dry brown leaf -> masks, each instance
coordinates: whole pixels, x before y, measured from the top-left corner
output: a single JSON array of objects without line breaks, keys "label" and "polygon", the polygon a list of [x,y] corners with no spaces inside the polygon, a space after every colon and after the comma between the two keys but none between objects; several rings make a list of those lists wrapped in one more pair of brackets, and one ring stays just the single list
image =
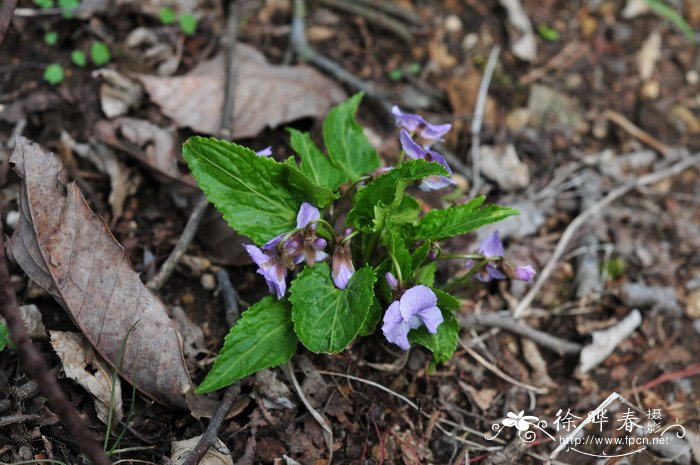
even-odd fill
[{"label": "dry brown leaf", "polygon": [[[345,99],[346,95],[340,86],[309,66],[282,66],[269,64],[261,53],[251,46],[240,43],[236,47],[237,53],[238,74],[234,100],[235,104],[232,133],[235,138],[254,137],[267,127],[275,128],[281,124],[305,117],[323,117],[333,105]],[[218,134],[224,99],[224,56],[220,54],[211,60],[202,63],[183,76],[167,77],[140,75],[140,79],[152,101],[159,105],[164,114],[172,119],[180,126],[189,127],[198,132],[208,134]]]},{"label": "dry brown leaf", "polygon": [[61,179],[62,165],[55,156],[27,139],[17,135],[15,149],[10,160],[21,179],[20,207],[22,215],[11,240],[12,255],[30,277],[54,296],[69,313],[93,346],[111,365],[115,366],[120,348],[126,339],[122,367],[117,367],[122,375],[146,395],[163,404],[184,409],[189,408],[183,395],[191,389],[191,380],[185,367],[178,334],[161,301],[147,289],[131,266],[123,248],[118,244],[101,218],[91,211],[75,183],[62,184]]},{"label": "dry brown leaf", "polygon": [[[214,444],[210,447],[202,458],[198,463],[202,465],[233,465],[233,460],[226,446],[220,439],[216,438]],[[171,446],[171,461],[173,465],[181,465],[194,450],[202,436],[202,435],[186,440],[173,442]]]},{"label": "dry brown leaf", "polygon": [[[93,398],[98,418],[106,425],[108,421],[110,406],[112,399],[112,368],[100,357],[96,354],[87,339],[78,333],[55,331],[50,331],[51,344],[61,360],[64,372],[68,378],[73,380],[89,392]],[[121,384],[119,378],[115,376],[114,391],[114,403],[112,417],[115,425],[122,419],[122,401]]]}]

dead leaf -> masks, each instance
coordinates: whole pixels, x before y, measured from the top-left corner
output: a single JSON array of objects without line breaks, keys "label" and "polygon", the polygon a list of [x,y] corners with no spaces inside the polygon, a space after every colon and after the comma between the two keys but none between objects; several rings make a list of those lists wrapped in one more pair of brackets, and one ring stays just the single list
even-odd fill
[{"label": "dead leaf", "polygon": [[510,42],[511,42],[510,48],[513,54],[519,58],[526,61],[534,61],[537,55],[536,44],[536,39],[533,31],[531,22],[521,4],[519,0],[500,0],[500,4],[507,10],[508,16],[508,22],[511,27],[509,31]]},{"label": "dead leaf", "polygon": [[[35,304],[31,304],[29,305],[24,305],[20,307],[20,316],[27,330],[29,337],[33,339],[46,339],[46,329],[43,322],[41,313]],[[0,316],[0,324],[7,324],[4,318]]]},{"label": "dead leaf", "polygon": [[[220,439],[216,438],[214,444],[210,447],[202,458],[198,463],[202,465],[233,465],[233,460],[227,447]],[[173,465],[181,465],[195,448],[202,435],[186,440],[173,442],[171,446],[171,461]]]},{"label": "dead leaf", "polygon": [[[269,64],[261,53],[249,45],[238,43],[236,48],[239,71],[234,100],[235,104],[232,133],[235,138],[254,137],[267,127],[275,128],[281,124],[305,117],[322,118],[333,105],[345,99],[346,95],[340,86],[314,69],[306,65],[294,66],[281,66]],[[180,126],[189,127],[198,132],[208,134],[218,134],[224,99],[224,56],[220,54],[211,60],[202,63],[183,76],[163,77],[144,75],[138,76],[152,100],[159,105],[164,114],[172,119]]]},{"label": "dead leaf", "polygon": [[[50,331],[50,337],[51,345],[60,358],[66,376],[76,382],[90,393],[94,401],[98,418],[106,425],[109,420],[109,413],[112,400],[112,368],[100,357],[96,354],[87,339],[78,333],[55,331]],[[122,397],[121,384],[119,378],[115,376],[114,391],[114,402],[112,415],[113,425],[118,424],[123,417],[122,408]]]},{"label": "dead leaf", "polygon": [[567,95],[547,86],[537,84],[532,86],[530,92],[528,100],[528,109],[530,117],[529,124],[542,128],[550,128],[560,126],[569,127],[572,129],[580,128],[584,122],[582,114],[577,102]]},{"label": "dead leaf", "polygon": [[101,68],[92,73],[94,78],[100,77],[105,81],[100,87],[100,99],[102,111],[109,118],[120,116],[126,114],[130,108],[138,106],[143,98],[143,92],[140,85],[129,78],[114,70],[109,68]]},{"label": "dead leaf", "polygon": [[641,313],[635,309],[628,315],[615,325],[605,330],[593,332],[592,335],[593,341],[581,350],[579,368],[581,373],[585,373],[596,367],[608,357],[622,341],[631,335],[642,322]]},{"label": "dead leaf", "polygon": [[481,146],[482,167],[482,171],[485,177],[496,181],[500,188],[506,191],[511,191],[527,187],[530,183],[529,166],[520,160],[513,144],[508,144],[504,146]]},{"label": "dead leaf", "polygon": [[497,393],[495,389],[488,388],[479,390],[465,382],[461,380],[457,380],[461,389],[467,393],[474,402],[481,410],[485,411],[489,409]]},{"label": "dead leaf", "polygon": [[255,373],[254,387],[257,394],[261,396],[266,408],[271,409],[275,409],[282,408],[291,409],[295,408],[295,404],[291,399],[292,393],[286,384],[279,380],[275,371],[268,369]]},{"label": "dead leaf", "polygon": [[643,43],[637,56],[637,67],[642,81],[647,81],[652,77],[657,60],[661,57],[661,49],[662,39],[661,34],[657,31],[653,31]]},{"label": "dead leaf", "polygon": [[12,254],[27,274],[55,297],[69,313],[93,346],[114,367],[120,348],[125,341],[123,364],[118,369],[123,376],[149,397],[163,404],[184,409],[188,407],[183,395],[191,389],[191,381],[185,367],[178,334],[161,301],[145,287],[130,264],[123,248],[118,244],[101,218],[91,211],[75,183],[62,184],[59,177],[63,166],[54,155],[23,137],[17,135],[15,149],[10,160],[21,179],[20,208],[22,215],[11,240]]}]

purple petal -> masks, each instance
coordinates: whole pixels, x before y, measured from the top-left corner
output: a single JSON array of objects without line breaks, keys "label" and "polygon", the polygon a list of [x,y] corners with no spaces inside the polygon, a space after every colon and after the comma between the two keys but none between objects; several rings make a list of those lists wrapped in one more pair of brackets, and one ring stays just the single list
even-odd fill
[{"label": "purple petal", "polygon": [[[318,209],[310,204],[304,201],[300,207],[297,218],[297,228],[303,228],[307,226],[311,221],[315,220],[320,219],[320,213]],[[312,228],[315,229],[315,224]]]},{"label": "purple petal", "polygon": [[440,176],[430,176],[430,177],[423,179],[419,186],[422,191],[426,192],[443,189],[443,188],[450,187],[456,184],[453,180],[446,177]]},{"label": "purple petal", "polygon": [[442,141],[443,136],[448,132],[449,132],[452,126],[451,124],[440,124],[442,125],[431,124],[426,122],[424,128],[420,131],[420,135],[422,139],[424,139],[427,144],[431,144],[438,141]]},{"label": "purple petal", "polygon": [[395,117],[397,126],[398,125],[410,132],[413,132],[421,126],[426,124],[425,120],[419,115],[407,113],[403,113],[398,106],[392,106],[392,113]]},{"label": "purple petal", "polygon": [[321,250],[316,250],[315,257],[315,262],[323,261],[324,260],[330,256],[325,252]]},{"label": "purple petal", "polygon": [[255,155],[267,157],[272,155],[272,150],[271,146],[269,146],[265,148],[255,152],[257,154]]},{"label": "purple petal", "polygon": [[391,290],[395,290],[397,289],[399,285],[398,281],[394,275],[390,272],[387,272],[385,276],[386,281]]},{"label": "purple petal", "polygon": [[244,247],[255,263],[257,265],[260,267],[265,263],[269,261],[270,257],[264,253],[261,249],[254,245],[244,245]]},{"label": "purple petal", "polygon": [[[274,251],[279,243],[285,235],[284,233],[283,233],[271,239],[266,243],[262,246],[262,250],[267,251],[265,252],[270,252]],[[285,242],[285,248],[287,244]]]},{"label": "purple petal", "polygon": [[493,231],[481,244],[479,250],[480,253],[487,257],[500,257],[504,255],[504,251],[502,243],[498,231]]},{"label": "purple petal", "polygon": [[452,175],[452,171],[444,157],[438,153],[434,151],[426,149],[426,153],[425,160],[429,162],[436,162],[443,166],[450,175]]},{"label": "purple petal", "polygon": [[337,267],[334,261],[333,266],[333,280],[336,286],[340,289],[345,289],[347,286],[350,279],[354,273],[354,269],[348,266],[344,263],[342,263]]},{"label": "purple petal", "polygon": [[444,319],[440,310],[437,306],[434,306],[423,310],[416,314],[416,315],[421,321],[425,326],[429,333],[435,334],[439,325],[443,323]]},{"label": "purple petal", "polygon": [[437,298],[434,292],[428,287],[424,285],[418,285],[407,290],[400,299],[400,311],[405,321],[409,321],[416,314],[425,309],[435,306],[437,302]]},{"label": "purple petal", "polygon": [[388,341],[397,345],[404,350],[408,350],[410,347],[408,340],[409,325],[402,317],[399,308],[399,301],[394,301],[387,310],[384,316],[383,321],[382,332]]},{"label": "purple petal", "polygon": [[475,276],[476,279],[482,282],[488,282],[492,280],[501,280],[506,279],[506,276],[493,265],[489,264],[478,273]]},{"label": "purple petal", "polygon": [[424,159],[428,153],[424,149],[419,146],[411,137],[409,133],[405,129],[401,129],[399,138],[402,148],[406,153],[407,156],[412,159]]},{"label": "purple petal", "polygon": [[286,291],[286,277],[287,271],[285,267],[280,264],[272,264],[274,265],[267,266],[258,270],[258,273],[264,277],[268,285],[270,292],[276,294],[278,299],[282,299]]},{"label": "purple petal", "polygon": [[528,265],[526,266],[515,266],[514,271],[515,279],[517,279],[528,282],[535,276],[535,270],[532,266]]}]

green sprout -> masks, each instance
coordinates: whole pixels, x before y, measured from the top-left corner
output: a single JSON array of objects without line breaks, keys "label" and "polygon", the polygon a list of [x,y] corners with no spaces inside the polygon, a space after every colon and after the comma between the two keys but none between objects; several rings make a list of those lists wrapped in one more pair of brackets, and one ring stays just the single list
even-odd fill
[{"label": "green sprout", "polygon": [[537,30],[540,36],[545,40],[550,42],[554,42],[560,40],[560,36],[559,32],[555,29],[547,25],[542,23],[537,26]]},{"label": "green sprout", "polygon": [[179,25],[181,30],[184,34],[189,36],[193,35],[196,31],[197,27],[197,19],[192,14],[188,13],[180,15],[179,20]]},{"label": "green sprout", "polygon": [[42,9],[49,9],[54,7],[54,0],[32,0],[35,5]]},{"label": "green sprout", "polygon": [[86,66],[87,62],[87,58],[86,53],[80,50],[74,50],[71,54],[71,60],[76,66],[81,67],[81,68]]},{"label": "green sprout", "polygon": [[104,65],[110,61],[111,57],[110,51],[107,45],[102,42],[96,41],[92,43],[90,50],[90,54],[91,58],[95,65],[100,66]]},{"label": "green sprout", "polygon": [[47,45],[51,46],[56,44],[58,40],[58,33],[54,31],[49,31],[45,33],[44,40]]},{"label": "green sprout", "polygon": [[176,12],[172,8],[166,7],[162,7],[159,12],[159,17],[162,24],[166,25],[170,25],[176,22],[177,18]]},{"label": "green sprout", "polygon": [[45,71],[44,69],[43,79],[50,84],[55,85],[59,84],[63,81],[65,77],[63,67],[59,64],[55,63],[46,67]]},{"label": "green sprout", "polygon": [[61,10],[64,18],[72,18],[76,9],[78,8],[79,4],[79,0],[58,0],[59,7]]}]

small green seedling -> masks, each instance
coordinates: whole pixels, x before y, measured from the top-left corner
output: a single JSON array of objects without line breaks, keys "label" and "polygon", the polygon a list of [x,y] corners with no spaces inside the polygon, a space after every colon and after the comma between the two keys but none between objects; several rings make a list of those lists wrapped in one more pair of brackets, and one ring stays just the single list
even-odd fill
[{"label": "small green seedling", "polygon": [[79,5],[79,0],[59,0],[58,3],[64,18],[73,18],[75,11]]},{"label": "small green seedling", "polygon": [[9,333],[8,329],[6,325],[0,324],[0,351],[4,350],[10,341],[9,337]]},{"label": "small green seedling", "polygon": [[538,24],[537,30],[540,36],[545,40],[550,42],[554,42],[560,40],[560,36],[559,32],[555,29],[545,24]]},{"label": "small green seedling", "polygon": [[95,65],[100,66],[104,65],[110,61],[111,57],[110,51],[107,45],[98,41],[92,43],[90,51],[91,58]]},{"label": "small green seedling", "polygon": [[50,84],[54,85],[58,85],[63,81],[65,77],[63,67],[59,64],[55,63],[46,67],[45,71],[44,69],[43,79]]},{"label": "small green seedling", "polygon": [[49,31],[45,33],[44,40],[47,45],[51,46],[56,44],[58,40],[58,33],[54,31]]},{"label": "small green seedling", "polygon": [[87,62],[87,58],[86,53],[80,50],[74,50],[71,54],[71,60],[76,66],[81,67],[81,68],[86,66]]},{"label": "small green seedling", "polygon": [[180,15],[179,21],[179,25],[181,30],[185,35],[192,36],[196,32],[197,26],[197,19],[192,14],[189,13]]},{"label": "small green seedling", "polygon": [[32,0],[34,4],[40,8],[45,9],[53,8],[55,4],[54,5],[54,0]]},{"label": "small green seedling", "polygon": [[174,24],[177,20],[177,15],[175,11],[171,8],[167,7],[162,7],[159,12],[159,16],[161,23],[165,25],[169,25]]}]

